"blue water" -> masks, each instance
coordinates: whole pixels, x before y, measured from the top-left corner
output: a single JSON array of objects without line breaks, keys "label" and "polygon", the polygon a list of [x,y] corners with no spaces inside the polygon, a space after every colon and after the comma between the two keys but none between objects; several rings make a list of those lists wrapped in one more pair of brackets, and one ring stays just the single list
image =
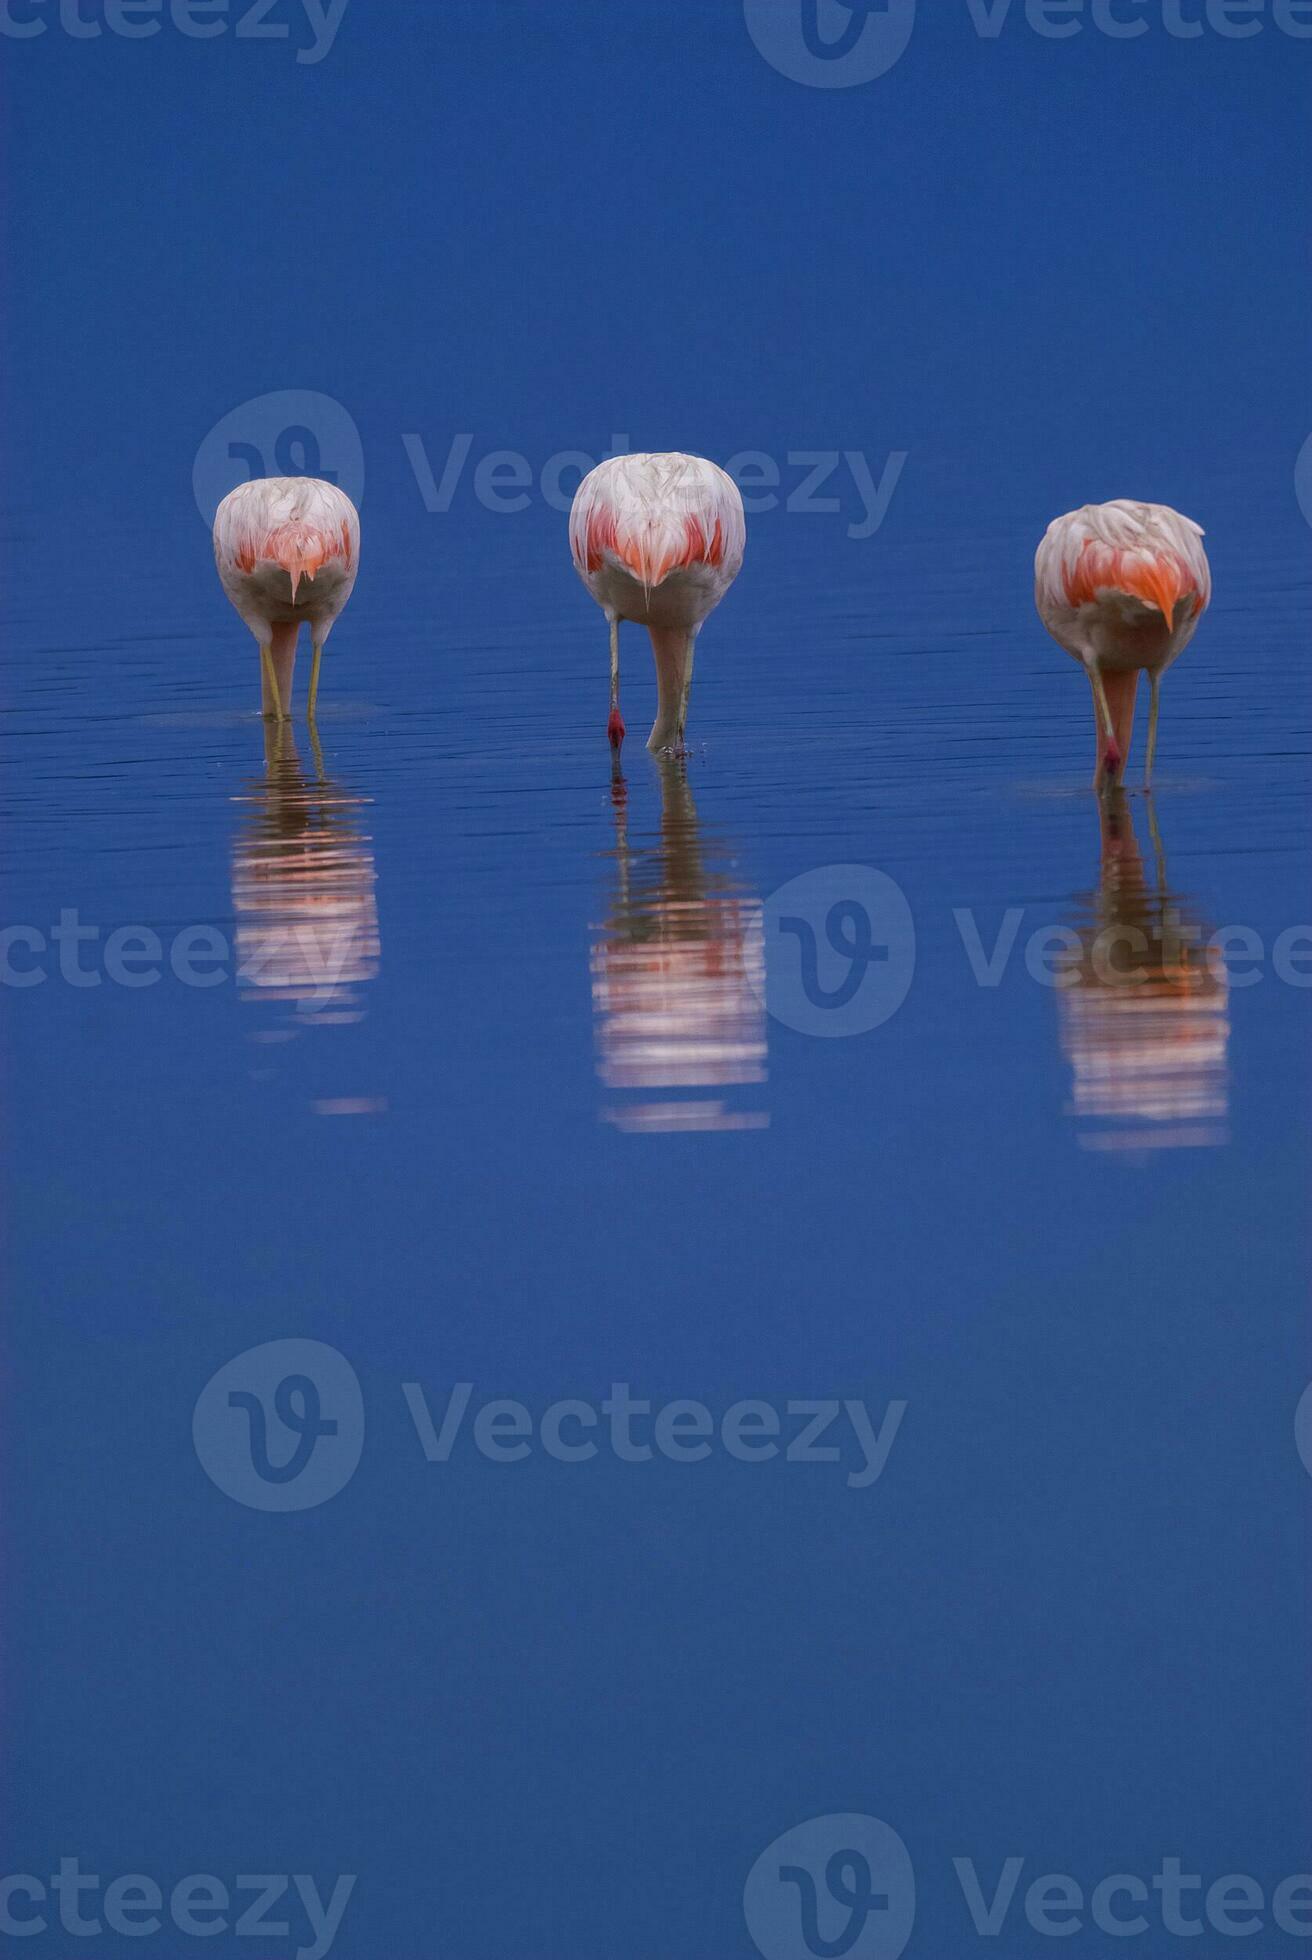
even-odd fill
[{"label": "blue water", "polygon": [[[314,1945],[295,1891],[239,1935],[240,1874],[356,1875],[330,1950],[349,1956],[751,1956],[743,1886],[765,1848],[804,1820],[864,1814],[897,1832],[915,1869],[913,1955],[1046,1952],[1024,1891],[1042,1873],[1143,1879],[1149,1924],[1130,1952],[1168,1950],[1154,1878],[1167,1860],[1262,1887],[1262,1959],[1297,1945],[1271,1918],[1276,1885],[1308,1864],[1307,1509],[1294,1415],[1306,1385],[1307,993],[1273,949],[1308,918],[1307,532],[1294,471],[1306,435],[1305,43],[1265,16],[1254,38],[1081,35],[1052,42],[1015,17],[991,40],[944,4],[887,74],[852,89],[803,87],[760,56],[736,6],[353,5],[322,61],[297,64],[305,18],[287,40],[155,38],[8,38],[3,851],[13,984],[5,986],[4,1872],[48,1879],[65,1856],[100,1882],[141,1873],[165,1900],[157,1933],[94,1937],[96,1953],[194,1951],[167,1900],[184,1875],[213,1874],[235,1900],[207,1951],[282,1956]],[[625,630],[623,780],[606,751],[606,627],[575,578],[542,469],[563,450],[599,457],[621,431],[633,446],[765,453],[794,501],[816,451],[905,458],[877,530],[846,461],[813,493],[840,508],[754,512],[743,576],[702,635],[686,764],[645,755],[655,682],[640,632]],[[1087,688],[1032,614],[1032,548],[1052,514],[1123,493],[1171,501],[1206,524],[1217,602],[1165,687],[1157,791],[1098,806]],[[328,653],[318,733],[264,729],[254,646],[218,590],[201,512],[218,456],[232,472],[314,463],[361,494],[363,571]],[[616,1382],[647,1403],[700,1402],[716,1427],[704,1459],[623,1461],[600,1410]],[[205,1386],[236,1357],[282,1340],[335,1349],[364,1414],[309,1362],[234,1376],[271,1423],[260,1479],[255,1414]],[[826,1434],[840,1461],[788,1462],[797,1402],[857,1402],[889,1447],[876,1477],[845,1415]],[[824,935],[857,867],[884,875],[855,999]],[[1196,927],[1153,957],[1142,1002],[1096,972],[1098,929]],[[973,1859],[987,1901],[1010,1854],[1026,1862],[1000,1937],[978,1934],[952,1860]],[[769,1960],[806,1960],[802,1883],[770,1876]],[[83,1950],[51,1894],[7,1901],[33,1955]],[[543,1412],[567,1398],[594,1416],[597,1456],[564,1463],[543,1444]],[[475,1438],[478,1408],[500,1398],[528,1410],[528,1455],[495,1455]],[[780,1454],[748,1462],[719,1424],[744,1399],[776,1413]],[[299,1511],[269,1511],[300,1446],[344,1481]],[[494,450],[524,458],[526,508],[497,511],[474,475]],[[438,1427],[459,1383],[469,1408],[446,1462],[426,1460],[414,1404]],[[1257,984],[1208,950],[1216,928],[1247,927],[1263,957]],[[1052,926],[1074,985],[1043,985],[1026,954]],[[850,1952],[887,1960],[901,1949],[875,1905]],[[1085,1909],[1072,1952],[1126,1951]],[[847,1922],[820,1854],[821,1939]],[[286,390],[302,402],[291,423],[244,405]],[[810,996],[798,975],[808,927],[823,963]],[[1232,1950],[1214,1915],[1189,1951]]]}]

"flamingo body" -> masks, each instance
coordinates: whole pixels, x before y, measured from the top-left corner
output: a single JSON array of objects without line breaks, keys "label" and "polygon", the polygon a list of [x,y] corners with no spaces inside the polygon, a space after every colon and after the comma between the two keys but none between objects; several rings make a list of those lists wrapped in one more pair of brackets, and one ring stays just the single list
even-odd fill
[{"label": "flamingo body", "polygon": [[746,528],[741,496],[731,478],[713,463],[689,454],[641,454],[612,458],[595,467],[581,482],[570,513],[570,544],[574,563],[582,580],[612,625],[611,743],[618,749],[625,731],[618,704],[618,624],[626,619],[649,629],[657,667],[658,709],[648,748],[682,747],[695,642],[702,625],[736,578],[745,554]]},{"label": "flamingo body", "polygon": [[1094,689],[1098,732],[1097,779],[1121,780],[1128,752],[1139,673],[1148,671],[1154,691],[1147,774],[1150,780],[1156,727],[1157,691],[1162,674],[1189,643],[1211,598],[1211,575],[1199,525],[1167,506],[1117,500],[1103,505],[1090,505],[1056,519],[1049,527],[1036,555],[1035,594],[1038,612],[1051,636],[1086,668]]},{"label": "flamingo body", "polygon": [[216,564],[225,593],[254,636],[265,658],[264,709],[282,715],[290,705],[296,643],[302,623],[310,626],[315,659],[309,710],[313,716],[319,656],[350,595],[359,569],[360,521],[352,501],[335,485],[312,478],[266,478],[241,484],[220,503],[213,528]]}]

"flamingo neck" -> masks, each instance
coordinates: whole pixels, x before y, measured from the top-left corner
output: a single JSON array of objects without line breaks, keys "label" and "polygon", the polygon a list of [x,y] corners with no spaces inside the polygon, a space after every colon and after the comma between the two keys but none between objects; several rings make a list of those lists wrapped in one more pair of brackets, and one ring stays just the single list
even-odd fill
[{"label": "flamingo neck", "polygon": [[1106,770],[1116,775],[1123,769],[1128,758],[1132,738],[1134,713],[1140,669],[1109,670],[1104,668],[1102,678],[1114,729],[1114,744],[1109,742],[1100,713],[1095,710],[1097,745],[1096,766],[1100,780]]},{"label": "flamingo neck", "polygon": [[647,745],[653,752],[672,745],[677,737],[683,682],[689,651],[691,636],[686,628],[651,625],[649,630],[656,666],[658,697],[657,714]]},{"label": "flamingo neck", "polygon": [[[283,713],[290,711],[297,641],[299,625],[294,623],[270,625],[269,631],[273,665]],[[264,713],[272,712],[274,703],[265,698],[262,704]],[[262,681],[262,693],[267,695],[267,688]]]}]

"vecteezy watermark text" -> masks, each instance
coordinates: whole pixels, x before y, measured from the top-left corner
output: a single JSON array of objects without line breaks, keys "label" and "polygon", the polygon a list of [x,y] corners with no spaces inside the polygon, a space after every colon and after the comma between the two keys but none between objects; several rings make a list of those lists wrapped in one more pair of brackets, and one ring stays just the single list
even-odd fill
[{"label": "vecteezy watermark text", "polygon": [[[1049,41],[1068,41],[1090,30],[1110,40],[1133,42],[1155,32],[1180,41],[1197,41],[1209,35],[1230,40],[1249,40],[1271,26],[1292,39],[1312,40],[1312,0],[964,0],[962,17],[982,41],[998,41],[1009,27],[1026,30]],[[844,89],[862,86],[890,72],[911,44],[916,18],[916,0],[743,0],[746,28],[759,54],[785,78],[815,89]]]},{"label": "vecteezy watermark text", "polygon": [[[908,1405],[891,1399],[876,1420],[863,1398],[740,1399],[714,1411],[704,1400],[684,1397],[656,1403],[619,1381],[597,1402],[572,1395],[535,1409],[519,1398],[476,1396],[473,1382],[456,1382],[443,1397],[432,1397],[421,1382],[403,1382],[402,1397],[426,1463],[447,1464],[460,1443],[494,1465],[520,1465],[536,1455],[567,1466],[587,1465],[605,1454],[625,1465],[701,1463],[717,1452],[740,1464],[840,1465],[848,1489],[864,1492],[877,1483],[887,1465]],[[343,1489],[361,1461],[365,1427],[363,1396],[354,1369],[338,1350],[322,1342],[294,1338],[264,1343],[229,1360],[207,1381],[194,1406],[192,1430],[197,1457],[213,1482],[236,1501],[267,1512],[312,1509]]]},{"label": "vecteezy watermark text", "polygon": [[126,40],[147,40],[159,34],[166,25],[189,39],[211,40],[232,31],[235,38],[247,40],[289,41],[293,35],[292,20],[302,15],[312,37],[308,45],[297,46],[296,61],[302,65],[316,65],[330,53],[351,0],[0,0],[0,35],[17,40],[32,40],[55,28],[69,38],[81,41],[99,40],[104,33]]},{"label": "vecteezy watermark text", "polygon": [[[208,526],[221,500],[239,484],[268,475],[313,475],[339,485],[359,506],[364,488],[365,456],[359,428],[349,411],[337,400],[313,390],[284,389],[254,398],[226,412],[200,442],[192,471],[197,508]],[[616,433],[601,457],[578,448],[562,448],[535,460],[517,447],[477,446],[474,433],[458,431],[431,442],[418,432],[403,433],[400,441],[425,511],[443,516],[467,501],[496,516],[520,514],[537,504],[567,515],[580,481],[600,461],[632,452],[630,436]],[[738,486],[748,517],[782,510],[788,514],[842,519],[852,540],[867,541],[883,527],[910,453],[896,448],[883,455],[854,447],[797,448],[784,451],[744,448],[727,457],[722,465]]]},{"label": "vecteezy watermark text", "polygon": [[[1020,1854],[980,1865],[971,1856],[954,1856],[942,1887],[964,1910],[959,1929],[992,1941],[1005,1933],[1024,1939],[1023,1925],[1042,1937],[1067,1940],[1084,1933],[1122,1939],[1153,1933],[1191,1940],[1209,1929],[1225,1938],[1250,1937],[1264,1931],[1306,1940],[1312,1933],[1312,1874],[1296,1873],[1268,1887],[1248,1874],[1232,1870],[1209,1880],[1173,1854],[1161,1857],[1148,1875],[1125,1871],[1080,1875],[1034,1867]],[[899,1832],[879,1818],[852,1812],[811,1818],[778,1836],[756,1859],[745,1882],[743,1904],[748,1931],[764,1960],[816,1960],[816,1956],[848,1956],[848,1960],[899,1960],[915,1926],[918,1874]]]},{"label": "vecteezy watermark text", "polygon": [[[773,1018],[798,1032],[823,1037],[862,1036],[897,1014],[911,991],[917,964],[917,927],[905,895],[893,878],[871,866],[849,865],[818,866],[777,889],[765,902],[763,976],[754,979]],[[969,979],[982,990],[997,990],[1018,967],[1032,984],[1060,992],[1091,984],[1129,994],[1196,963],[1235,991],[1258,985],[1267,976],[1296,989],[1312,989],[1312,923],[1288,926],[1271,939],[1244,925],[1206,926],[1167,903],[1155,919],[1110,921],[1085,931],[1057,921],[1026,927],[1027,909],[1016,905],[987,920],[968,907],[952,909],[953,959],[964,959]]]},{"label": "vecteezy watermark text", "polygon": [[326,1902],[310,1874],[241,1874],[231,1884],[210,1873],[191,1873],[165,1887],[144,1873],[130,1873],[103,1883],[100,1874],[83,1872],[78,1857],[61,1857],[58,1872],[43,1878],[26,1872],[0,1877],[0,1939],[27,1939],[48,1931],[56,1911],[60,1930],[69,1937],[89,1940],[108,1932],[128,1939],[158,1935],[169,1921],[169,1930],[194,1939],[208,1939],[226,1933],[267,1941],[296,1939],[295,1960],[322,1960],[331,1950],[357,1879],[355,1874],[338,1875]]},{"label": "vecteezy watermark text", "polygon": [[[847,535],[854,540],[869,539],[881,528],[910,453],[893,450],[879,466],[878,480],[865,450],[836,449],[789,449],[782,458],[764,450],[742,449],[727,458],[722,466],[739,488],[747,515],[765,514],[781,508],[791,514],[835,516],[850,513]],[[524,453],[509,448],[486,450],[470,466],[475,438],[465,431],[452,436],[445,455],[437,462],[417,432],[401,437],[426,510],[432,515],[450,512],[464,485],[477,504],[494,514],[515,514],[529,509],[536,497],[556,513],[568,514],[579,482],[599,461],[630,452],[629,437],[615,434],[603,459],[575,449],[556,451],[537,466]]]},{"label": "vecteezy watermark text", "polygon": [[[591,1461],[604,1451],[625,1464],[649,1463],[658,1455],[678,1465],[705,1461],[719,1448],[725,1456],[745,1464],[776,1460],[815,1465],[852,1462],[845,1479],[848,1489],[869,1489],[883,1472],[906,1411],[906,1401],[889,1402],[877,1431],[863,1399],[789,1400],[782,1406],[760,1399],[737,1400],[717,1415],[703,1401],[682,1397],[660,1404],[632,1395],[629,1383],[615,1383],[600,1405],[572,1397],[549,1404],[537,1418],[524,1402],[508,1399],[485,1400],[477,1410],[470,1428],[474,1447],[489,1461],[506,1464],[522,1463],[537,1451],[557,1462],[573,1464]],[[471,1382],[454,1384],[437,1425],[422,1385],[411,1381],[402,1387],[427,1462],[448,1462],[459,1436],[475,1390]]]},{"label": "vecteezy watermark text", "polygon": [[1248,39],[1262,32],[1268,21],[1291,38],[1312,38],[1312,3],[1308,0],[1022,0],[966,0],[972,23],[981,39],[999,39],[1011,16],[1045,39],[1066,40],[1081,34],[1087,26],[1111,40],[1137,40],[1157,29],[1178,40],[1197,40],[1209,33],[1228,39]]},{"label": "vecteezy watermark text", "polygon": [[[893,879],[871,867],[846,865],[806,872],[773,893],[764,908],[766,956],[762,985],[771,1014],[800,1032],[824,1035],[861,1035],[891,1018],[911,990],[916,966],[916,926],[906,897]],[[348,921],[298,919],[281,922],[277,934],[238,934],[235,943],[218,925],[190,923],[168,937],[139,923],[106,928],[83,920],[77,907],[65,907],[51,925],[11,924],[0,928],[0,988],[27,991],[55,978],[79,990],[111,985],[133,990],[151,988],[170,975],[183,986],[207,991],[233,979],[253,989],[275,982],[293,954],[309,1000],[332,998],[357,951],[357,936]],[[1217,968],[1233,991],[1255,986],[1268,977],[1296,989],[1312,989],[1312,923],[1284,928],[1270,940],[1248,925],[1206,927],[1169,907],[1149,926],[1117,921],[1084,933],[1065,923],[1042,923],[1025,932],[1026,908],[1010,907],[995,920],[982,920],[972,908],[953,908],[951,920],[969,976],[980,989],[997,990],[1018,965],[1036,985],[1060,991],[1082,984],[1087,974],[1102,985],[1130,989],[1195,955]]]},{"label": "vecteezy watermark text", "polygon": [[49,926],[11,925],[0,928],[0,986],[25,991],[55,977],[81,991],[108,984],[136,991],[158,985],[167,973],[187,988],[208,990],[235,978],[240,985],[254,989],[276,983],[291,954],[304,981],[303,999],[331,1000],[356,954],[356,936],[349,921],[285,920],[274,933],[239,935],[236,944],[219,927],[202,923],[184,926],[167,939],[151,927],[130,924],[107,929],[83,921],[76,907],[62,908],[57,922]]}]

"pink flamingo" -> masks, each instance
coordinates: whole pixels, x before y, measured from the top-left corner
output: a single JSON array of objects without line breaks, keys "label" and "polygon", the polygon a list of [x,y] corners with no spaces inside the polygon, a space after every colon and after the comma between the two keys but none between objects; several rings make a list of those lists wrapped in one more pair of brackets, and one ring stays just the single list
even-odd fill
[{"label": "pink flamingo", "polygon": [[1121,783],[1128,757],[1139,674],[1147,670],[1152,688],[1144,787],[1150,787],[1156,746],[1161,675],[1190,641],[1211,597],[1211,577],[1200,526],[1166,506],[1118,500],[1102,505],[1089,505],[1053,521],[1036,554],[1036,605],[1049,634],[1085,667],[1094,693],[1097,742],[1095,785]]},{"label": "pink flamingo", "polygon": [[296,643],[302,623],[310,623],[313,657],[307,713],[314,720],[323,647],[354,586],[359,562],[360,524],[354,504],[337,486],[312,478],[267,478],[241,484],[220,503],[214,523],[214,550],[220,578],[227,596],[258,641],[262,666],[262,706],[264,715],[286,720],[291,705]]},{"label": "pink flamingo", "polygon": [[657,671],[658,709],[647,748],[683,752],[696,640],[703,622],[731,586],[743,562],[747,534],[741,496],[731,478],[710,461],[682,453],[625,455],[602,462],[584,478],[575,496],[570,517],[570,544],[576,570],[610,623],[611,685],[608,737],[617,756],[626,732],[619,705],[619,625],[622,619],[644,624],[650,633]]}]

